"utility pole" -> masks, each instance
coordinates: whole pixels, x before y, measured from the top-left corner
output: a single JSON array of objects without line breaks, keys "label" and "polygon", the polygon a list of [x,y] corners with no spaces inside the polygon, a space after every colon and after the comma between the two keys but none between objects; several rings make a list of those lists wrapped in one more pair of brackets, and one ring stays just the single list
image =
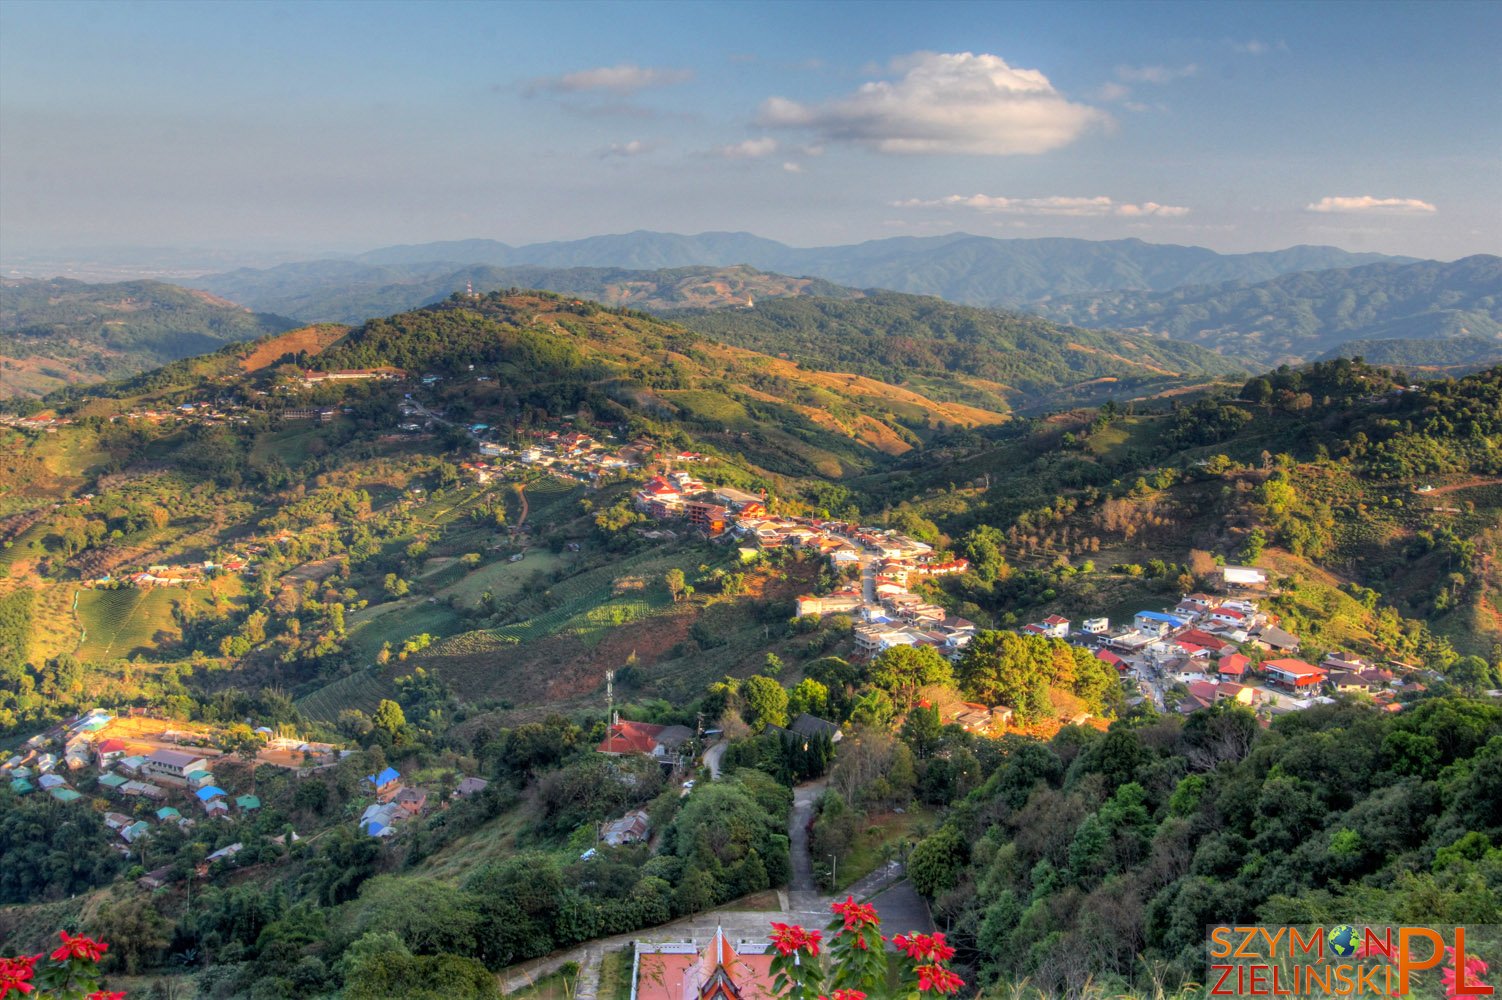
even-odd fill
[{"label": "utility pole", "polygon": [[607,692],[607,739],[609,735],[609,727],[614,724],[613,711],[613,683],[615,675],[615,670],[611,669],[606,671]]}]

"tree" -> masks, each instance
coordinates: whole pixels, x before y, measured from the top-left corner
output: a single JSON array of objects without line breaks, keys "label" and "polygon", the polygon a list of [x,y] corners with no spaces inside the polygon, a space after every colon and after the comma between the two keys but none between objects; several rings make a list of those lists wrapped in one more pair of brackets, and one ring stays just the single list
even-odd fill
[{"label": "tree", "polygon": [[788,715],[793,718],[805,713],[819,717],[826,717],[829,709],[829,691],[825,685],[810,677],[806,677],[789,692]]},{"label": "tree", "polygon": [[745,679],[740,686],[740,694],[744,707],[744,713],[747,723],[758,729],[771,725],[785,727],[788,723],[789,696],[785,688],[772,678],[757,675]]},{"label": "tree", "polygon": [[913,704],[920,688],[929,685],[947,685],[953,681],[950,663],[931,646],[895,646],[882,652],[872,663],[869,676],[871,685],[888,693],[900,711],[906,711]]},{"label": "tree", "polygon": [[1048,695],[1048,682],[1054,668],[1048,641],[1037,637],[1024,637],[1011,632],[985,630],[977,633],[959,662],[956,673],[962,687],[971,697],[989,704],[1003,704],[1013,708],[1019,721],[1026,723],[1048,715],[1052,711]]},{"label": "tree", "polygon": [[133,895],[104,905],[91,926],[97,936],[108,939],[112,944],[110,957],[129,974],[135,975],[144,964],[149,964],[170,942],[171,924],[157,911],[154,898],[145,896]]},{"label": "tree", "polygon": [[954,827],[947,825],[920,843],[913,851],[908,864],[908,872],[914,886],[920,893],[932,898],[955,887],[968,860],[969,852],[965,840]]},{"label": "tree", "polygon": [[387,699],[381,699],[372,720],[375,729],[385,733],[394,744],[407,724],[402,708],[397,702]]},{"label": "tree", "polygon": [[668,570],[664,576],[664,582],[674,602],[678,602],[684,595],[686,583],[685,575],[680,568],[675,567]]}]

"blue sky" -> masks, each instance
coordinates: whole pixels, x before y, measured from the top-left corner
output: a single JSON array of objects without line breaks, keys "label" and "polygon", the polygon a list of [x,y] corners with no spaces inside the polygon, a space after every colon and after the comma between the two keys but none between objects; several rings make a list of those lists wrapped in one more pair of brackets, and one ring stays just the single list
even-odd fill
[{"label": "blue sky", "polygon": [[1443,258],[1502,250],[1502,4],[1025,3],[195,4],[4,3],[0,4],[0,253],[106,245],[199,246],[317,252],[476,236],[521,243],[643,228],[671,231],[744,230],[803,246],[962,230],[1004,237],[1138,238],[1240,251],[1313,243]]}]

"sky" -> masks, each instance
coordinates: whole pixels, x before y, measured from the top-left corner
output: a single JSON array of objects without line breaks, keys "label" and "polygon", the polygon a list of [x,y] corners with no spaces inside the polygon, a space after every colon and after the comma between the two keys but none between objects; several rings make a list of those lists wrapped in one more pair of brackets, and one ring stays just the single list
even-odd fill
[{"label": "sky", "polygon": [[1502,249],[1502,3],[1412,3],[730,3],[80,3],[0,2],[0,256],[100,247],[183,247],[218,253],[265,251],[307,256],[445,239],[490,238],[517,244],[645,229],[674,232],[747,231],[802,247],[961,231],[1000,237],[1136,238],[1242,252],[1308,243],[1443,259]]}]

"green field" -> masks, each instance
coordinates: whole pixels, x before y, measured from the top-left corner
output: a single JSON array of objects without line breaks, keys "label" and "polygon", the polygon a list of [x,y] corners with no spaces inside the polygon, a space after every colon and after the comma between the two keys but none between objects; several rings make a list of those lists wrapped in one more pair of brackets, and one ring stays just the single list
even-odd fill
[{"label": "green field", "polygon": [[442,601],[454,595],[467,607],[477,606],[483,593],[489,589],[497,601],[506,599],[521,591],[537,572],[550,573],[565,562],[564,557],[547,549],[530,549],[522,561],[511,563],[503,556],[495,557],[496,561],[483,565],[456,582],[440,589],[437,594]]},{"label": "green field", "polygon": [[128,589],[116,590],[84,590],[79,592],[76,616],[84,632],[76,656],[86,661],[105,661],[152,653],[165,641],[175,641],[181,634],[172,614],[173,603],[191,599],[190,592],[178,588]]},{"label": "green field", "polygon": [[425,632],[437,637],[450,636],[461,629],[461,620],[455,611],[444,603],[431,603],[425,598],[409,598],[356,611],[347,617],[351,650],[361,661],[372,662],[384,643],[389,642],[396,646],[410,637]]}]

